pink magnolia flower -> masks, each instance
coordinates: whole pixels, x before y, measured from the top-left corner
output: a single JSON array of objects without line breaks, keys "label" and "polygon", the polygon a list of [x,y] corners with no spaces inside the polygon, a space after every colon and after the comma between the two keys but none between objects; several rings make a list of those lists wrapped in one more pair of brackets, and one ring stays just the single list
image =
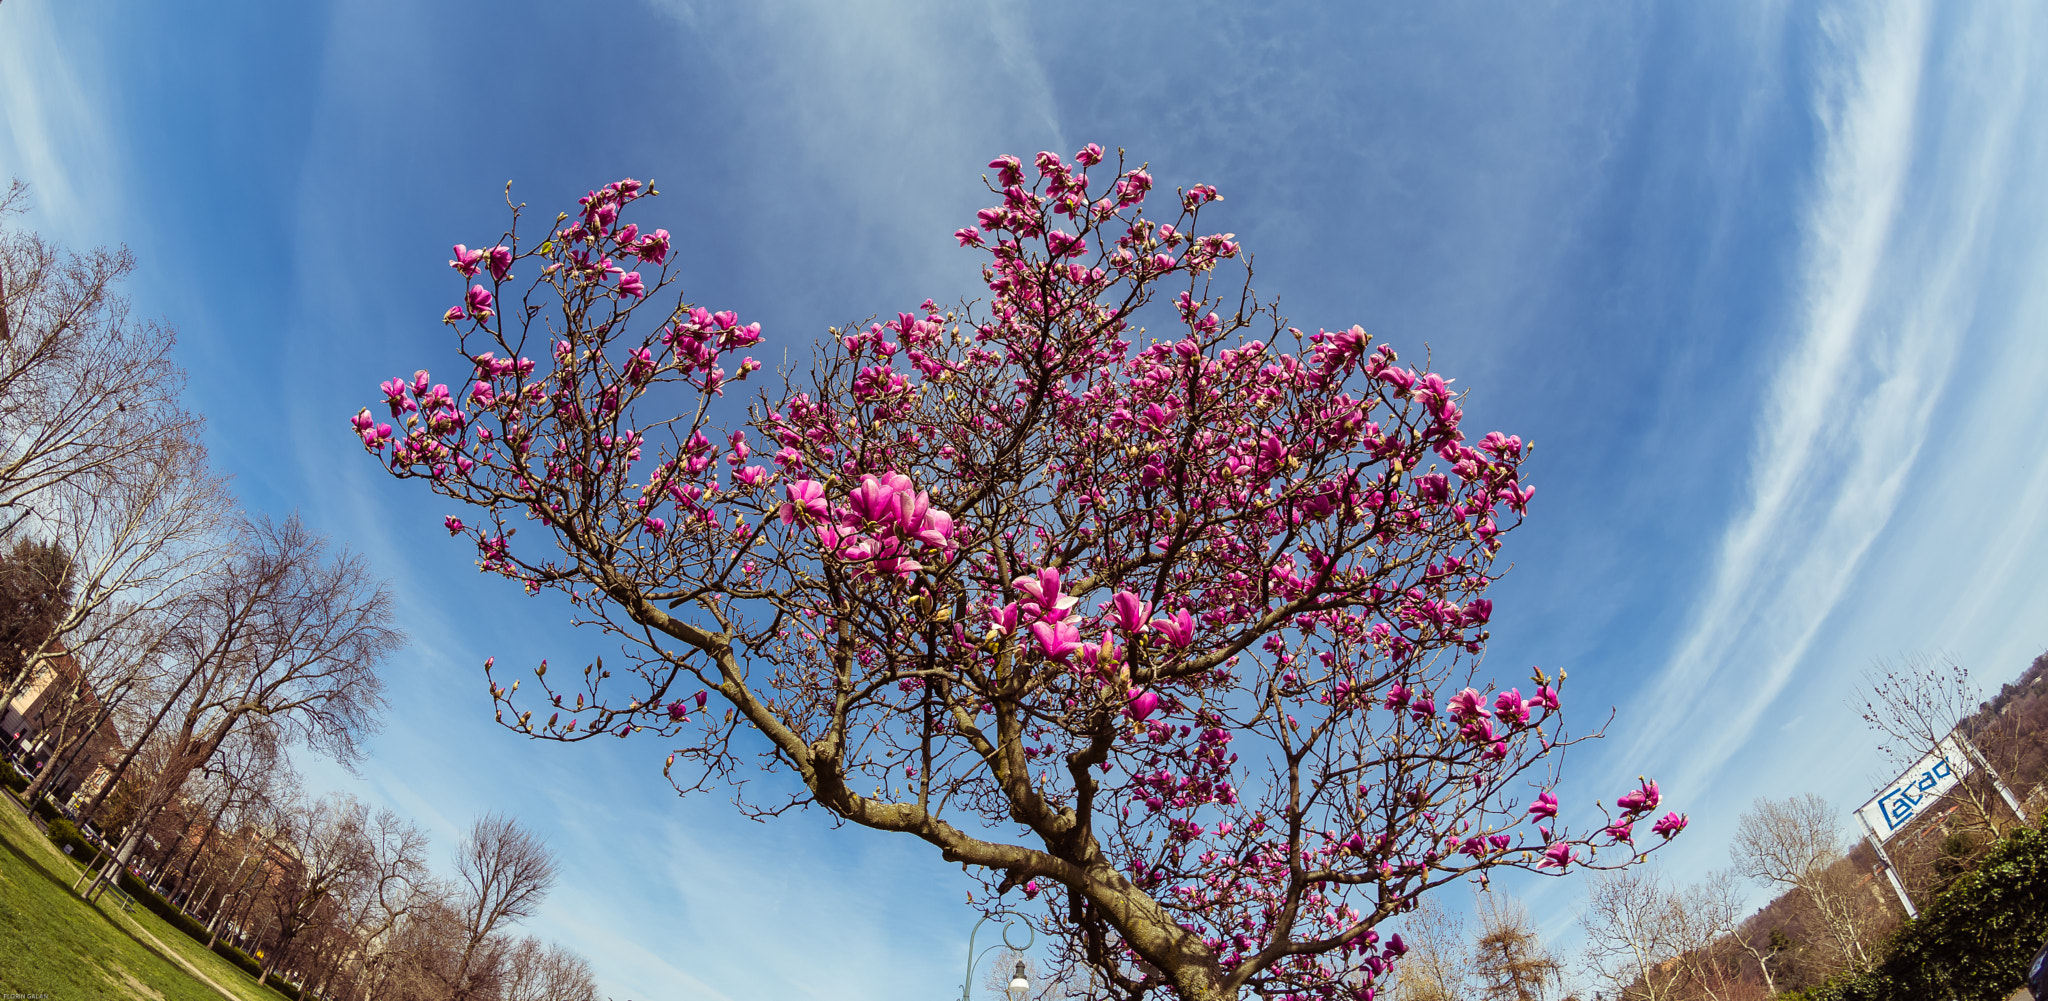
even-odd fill
[{"label": "pink magnolia flower", "polygon": [[452,536],[461,533],[465,526],[459,519],[453,516],[448,516],[444,518],[444,526]]},{"label": "pink magnolia flower", "polygon": [[1084,238],[1068,234],[1061,230],[1055,229],[1046,234],[1046,238],[1049,254],[1055,258],[1079,256],[1087,252],[1087,243]]},{"label": "pink magnolia flower", "polygon": [[1185,649],[1194,643],[1195,623],[1189,610],[1181,609],[1169,618],[1155,620],[1150,624],[1152,629],[1157,632],[1171,645],[1177,648]]},{"label": "pink magnolia flower", "polygon": [[1032,575],[1021,576],[1011,581],[1013,586],[1031,598],[1030,604],[1036,606],[1037,614],[1050,621],[1058,621],[1079,601],[1075,597],[1061,594],[1061,580],[1059,570],[1052,568],[1042,568]]},{"label": "pink magnolia flower", "polygon": [[1136,689],[1131,689],[1128,695],[1127,715],[1133,719],[1142,721],[1151,715],[1159,707],[1160,697],[1156,692]]},{"label": "pink magnolia flower", "polygon": [[658,517],[648,517],[643,520],[644,527],[651,533],[657,537],[662,536],[666,530],[667,526],[664,520]]},{"label": "pink magnolia flower", "polygon": [[467,278],[477,276],[481,263],[487,253],[483,250],[470,250],[460,243],[452,247],[455,259],[449,261],[449,265]]},{"label": "pink magnolia flower", "polygon": [[952,537],[955,529],[953,518],[948,512],[931,507],[923,513],[914,536],[919,540],[935,546],[949,549],[956,545]]},{"label": "pink magnolia flower", "polygon": [[451,306],[443,315],[443,323],[452,325],[460,321],[464,316],[464,308],[461,306]]},{"label": "pink magnolia flower", "polygon": [[1118,625],[1128,634],[1134,635],[1146,632],[1148,627],[1147,620],[1150,610],[1150,604],[1141,600],[1137,594],[1129,591],[1119,591],[1112,596],[1113,616]]},{"label": "pink magnolia flower", "polygon": [[1042,651],[1049,660],[1062,661],[1082,646],[1078,629],[1070,623],[1041,621],[1031,624],[1031,631],[1039,643]]},{"label": "pink magnolia flower", "polygon": [[1013,155],[1003,155],[991,160],[987,166],[998,171],[998,183],[1006,187],[1021,184],[1023,178],[1020,159]]},{"label": "pink magnolia flower", "polygon": [[1544,860],[1538,863],[1537,868],[1566,868],[1574,859],[1574,847],[1570,842],[1559,841],[1552,844],[1544,853]]},{"label": "pink magnolia flower", "polygon": [[686,703],[679,699],[670,704],[666,709],[671,722],[686,722],[688,710]]},{"label": "pink magnolia flower", "polygon": [[1559,694],[1554,686],[1543,685],[1538,687],[1534,696],[1530,701],[1532,705],[1539,706],[1552,711],[1560,709],[1561,705]]},{"label": "pink magnolia flower", "polygon": [[494,295],[480,285],[473,285],[467,294],[466,301],[468,315],[477,320],[485,320],[495,313],[493,309]]},{"label": "pink magnolia flower", "polygon": [[1018,626],[1020,608],[1015,602],[994,608],[991,612],[991,628],[1004,636],[1014,634]]},{"label": "pink magnolia flower", "polygon": [[1502,722],[1517,727],[1527,725],[1530,719],[1529,710],[1517,688],[1498,694],[1494,704],[1494,712]]},{"label": "pink magnolia flower", "polygon": [[639,257],[643,260],[656,265],[663,264],[669,251],[671,238],[670,233],[664,229],[657,229],[652,233],[642,237],[636,249]]},{"label": "pink magnolia flower", "polygon": [[1493,721],[1485,718],[1474,717],[1466,720],[1460,730],[1461,737],[1474,743],[1491,744],[1496,740],[1497,736],[1493,728]]},{"label": "pink magnolia flower", "polygon": [[508,276],[513,259],[512,250],[502,245],[491,247],[487,252],[489,260],[489,268],[495,280],[502,281]]},{"label": "pink magnolia flower", "polygon": [[824,497],[825,488],[823,483],[815,480],[798,480],[788,484],[786,488],[789,500],[781,506],[780,518],[785,525],[793,523],[799,511],[814,520],[822,520],[829,515],[829,506]]},{"label": "pink magnolia flower", "polygon": [[1416,722],[1421,722],[1433,717],[1436,713],[1436,705],[1432,697],[1425,692],[1415,699],[1410,710],[1411,718]]},{"label": "pink magnolia flower", "polygon": [[1453,721],[1463,721],[1492,715],[1484,706],[1484,697],[1473,688],[1467,688],[1452,697],[1446,715]]},{"label": "pink magnolia flower", "polygon": [[890,514],[894,529],[901,534],[914,535],[920,530],[930,509],[928,493],[905,488],[895,494]]},{"label": "pink magnolia flower", "polygon": [[1530,816],[1540,818],[1554,818],[1558,812],[1558,801],[1552,792],[1546,790],[1540,792],[1536,799],[1528,808],[1527,812]]},{"label": "pink magnolia flower", "polygon": [[644,298],[647,292],[641,277],[637,271],[624,273],[619,282],[618,293],[622,296],[630,296],[636,299]]},{"label": "pink magnolia flower", "polygon": [[1408,947],[1399,933],[1393,933],[1387,941],[1386,950],[1398,957],[1408,952]]},{"label": "pink magnolia flower", "polygon": [[1688,819],[1675,812],[1670,812],[1655,823],[1652,829],[1654,833],[1661,836],[1667,840],[1679,833],[1687,825]]},{"label": "pink magnolia flower", "polygon": [[1626,818],[1614,820],[1602,832],[1613,841],[1632,844],[1632,829],[1634,821]]},{"label": "pink magnolia flower", "polygon": [[1654,809],[1662,799],[1655,781],[1643,780],[1639,788],[1623,795],[1617,799],[1616,806],[1630,813],[1644,813]]},{"label": "pink magnolia flower", "polygon": [[695,695],[695,701],[698,709],[701,710],[706,706],[708,698],[708,692],[701,691]]},{"label": "pink magnolia flower", "polygon": [[[896,474],[890,474],[888,480],[871,474],[863,477],[861,485],[850,491],[847,498],[850,511],[859,521],[881,523],[895,520],[896,510],[896,496],[901,490],[893,481],[898,478]],[[904,486],[909,486],[906,479]]]},{"label": "pink magnolia flower", "polygon": [[1386,709],[1398,712],[1408,707],[1413,691],[1399,682],[1395,682],[1388,693],[1383,704]]}]

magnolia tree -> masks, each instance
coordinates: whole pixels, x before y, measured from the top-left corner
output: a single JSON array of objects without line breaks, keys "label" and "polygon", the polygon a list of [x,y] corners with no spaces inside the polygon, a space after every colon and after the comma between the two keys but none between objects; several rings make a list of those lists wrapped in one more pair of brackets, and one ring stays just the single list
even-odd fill
[{"label": "magnolia tree", "polygon": [[1673,813],[1638,832],[1660,798],[1651,782],[1567,825],[1551,787],[1564,746],[1559,671],[1500,691],[1475,678],[1502,536],[1521,521],[1534,491],[1520,479],[1524,442],[1499,432],[1471,438],[1448,379],[1406,367],[1359,328],[1302,334],[1256,296],[1233,235],[1201,230],[1218,192],[1206,184],[1181,189],[1163,219],[1144,212],[1154,179],[1090,146],[1074,156],[993,160],[998,202],[955,237],[982,258],[987,300],[832,331],[808,373],[791,371],[742,412],[718,400],[759,369],[760,324],[690,304],[672,292],[671,234],[630,220],[653,189],[629,179],[590,193],[534,241],[513,224],[492,247],[453,249],[467,293],[445,316],[463,358],[453,379],[393,378],[353,425],[391,473],[470,506],[444,524],[477,548],[481,570],[568,595],[582,621],[615,634],[626,655],[568,679],[534,666],[540,693],[490,681],[502,723],[556,741],[648,734],[675,748],[665,768],[680,791],[739,784],[735,769],[752,753],[793,778],[787,798],[742,801],[759,815],[815,805],[850,823],[920,837],[984,881],[990,910],[1019,891],[1073,973],[1103,996],[1368,998],[1405,946],[1374,930],[1432,888],[1501,868],[1551,870],[1632,862],[1638,836],[1670,838],[1685,822]]}]

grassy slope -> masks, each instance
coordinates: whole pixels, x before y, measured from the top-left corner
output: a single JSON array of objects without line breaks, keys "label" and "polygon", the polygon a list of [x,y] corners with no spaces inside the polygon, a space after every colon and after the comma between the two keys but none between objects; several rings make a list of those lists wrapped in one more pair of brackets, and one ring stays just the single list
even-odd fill
[{"label": "grassy slope", "polygon": [[34,825],[13,802],[0,802],[0,993],[43,994],[53,998],[142,999],[158,1001],[283,1001],[278,995],[140,906],[131,914],[122,913],[109,894],[96,903],[86,903],[68,889],[82,868],[39,834]]}]

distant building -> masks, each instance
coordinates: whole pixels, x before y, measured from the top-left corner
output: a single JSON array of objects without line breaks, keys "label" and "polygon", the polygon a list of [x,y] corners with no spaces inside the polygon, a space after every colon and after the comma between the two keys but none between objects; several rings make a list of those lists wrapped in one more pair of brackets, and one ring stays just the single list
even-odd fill
[{"label": "distant building", "polygon": [[[0,709],[0,734],[8,751],[32,776],[53,765],[60,769],[50,792],[61,802],[84,790],[88,795],[108,778],[102,760],[123,744],[108,712],[67,652],[41,659],[31,680],[16,697]],[[84,745],[64,753],[87,726],[94,730]],[[86,789],[89,778],[95,784]]]}]

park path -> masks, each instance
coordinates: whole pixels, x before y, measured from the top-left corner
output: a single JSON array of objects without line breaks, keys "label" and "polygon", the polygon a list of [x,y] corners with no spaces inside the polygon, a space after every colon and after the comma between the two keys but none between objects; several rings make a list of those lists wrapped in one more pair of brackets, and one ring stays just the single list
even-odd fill
[{"label": "park path", "polygon": [[239,996],[230,992],[186,960],[180,952],[168,946],[128,915],[112,913],[110,908],[102,907],[102,912],[107,914],[140,938],[148,942],[158,953],[177,965],[194,978],[221,996],[226,1001],[241,1001]]}]

